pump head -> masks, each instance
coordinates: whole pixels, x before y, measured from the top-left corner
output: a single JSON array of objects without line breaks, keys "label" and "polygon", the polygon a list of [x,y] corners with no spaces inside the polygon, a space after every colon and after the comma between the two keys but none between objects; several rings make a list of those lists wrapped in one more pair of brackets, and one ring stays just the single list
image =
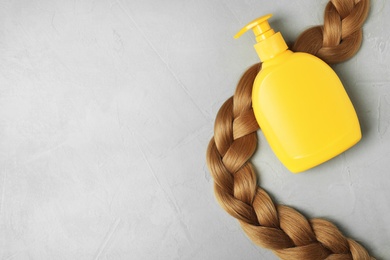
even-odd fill
[{"label": "pump head", "polygon": [[256,37],[257,42],[261,41],[261,39],[257,39],[260,35],[260,37],[264,34],[270,30],[272,31],[268,33],[270,33],[274,34],[275,33],[273,29],[269,26],[268,19],[272,17],[272,14],[267,14],[269,15],[266,15],[256,19],[249,23],[237,33],[234,37],[236,39],[243,35],[248,30],[252,29],[254,34]]},{"label": "pump head", "polygon": [[284,40],[280,32],[275,33],[275,31],[269,26],[268,19],[272,17],[272,14],[269,14],[256,19],[249,23],[237,33],[234,37],[236,39],[238,38],[248,30],[252,29],[255,36],[257,42],[254,46],[260,58],[263,62],[269,59],[274,57],[278,54],[288,49],[287,45]]}]

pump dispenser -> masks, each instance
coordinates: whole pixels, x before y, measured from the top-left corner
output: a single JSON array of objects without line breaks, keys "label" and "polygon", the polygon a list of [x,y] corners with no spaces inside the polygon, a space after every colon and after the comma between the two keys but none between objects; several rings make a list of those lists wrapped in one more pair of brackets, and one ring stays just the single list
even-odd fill
[{"label": "pump dispenser", "polygon": [[252,94],[252,105],[256,119],[272,149],[281,162],[292,172],[297,173],[314,167],[336,156],[350,148],[361,139],[361,134],[359,122],[353,106],[340,80],[334,71],[322,60],[312,55],[305,53],[295,53],[289,50],[280,32],[275,33],[267,21],[273,15],[269,14],[253,21],[240,30],[233,38],[237,38],[247,31],[252,29],[256,37],[257,42],[254,47],[262,63],[262,68],[254,82]]},{"label": "pump dispenser", "polygon": [[248,30],[252,29],[256,37],[257,44],[253,45],[258,55],[263,62],[270,59],[274,57],[278,54],[288,49],[288,47],[283,38],[280,32],[275,33],[275,32],[270,26],[267,20],[273,16],[269,14],[253,21],[247,25],[236,34],[234,38],[238,38]]}]

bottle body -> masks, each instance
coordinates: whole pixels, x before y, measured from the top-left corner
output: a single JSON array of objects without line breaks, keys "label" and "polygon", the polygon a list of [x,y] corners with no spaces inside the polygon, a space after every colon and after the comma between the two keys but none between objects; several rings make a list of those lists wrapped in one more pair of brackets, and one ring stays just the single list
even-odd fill
[{"label": "bottle body", "polygon": [[304,53],[295,53],[288,50],[263,63],[263,67],[256,78],[253,89],[252,98],[253,109],[257,120],[274,153],[289,170],[295,173],[303,171],[325,162],[343,152],[358,142],[361,138],[360,125],[355,110],[341,82],[336,74],[325,62],[314,56]]}]

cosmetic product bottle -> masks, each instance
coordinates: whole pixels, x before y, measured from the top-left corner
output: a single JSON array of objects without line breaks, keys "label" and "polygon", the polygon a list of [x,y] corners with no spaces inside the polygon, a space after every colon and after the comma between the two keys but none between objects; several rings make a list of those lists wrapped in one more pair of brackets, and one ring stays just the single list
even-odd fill
[{"label": "cosmetic product bottle", "polygon": [[262,63],[262,68],[254,81],[252,96],[252,105],[256,119],[273,151],[282,163],[293,173],[301,172],[316,166],[336,156],[350,148],[361,139],[361,132],[359,122],[353,106],[339,78],[330,66],[320,59],[312,55],[305,53],[293,52],[289,49],[280,32],[275,33],[267,21],[273,15],[266,15],[249,23],[234,37],[237,38],[248,30],[253,29],[257,42],[254,47]]}]

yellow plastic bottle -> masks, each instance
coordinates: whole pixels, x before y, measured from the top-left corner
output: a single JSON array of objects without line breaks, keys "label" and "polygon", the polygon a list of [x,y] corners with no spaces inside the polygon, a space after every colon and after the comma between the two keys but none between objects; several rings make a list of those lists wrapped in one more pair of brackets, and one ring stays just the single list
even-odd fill
[{"label": "yellow plastic bottle", "polygon": [[290,171],[296,173],[312,168],[338,155],[351,147],[361,139],[361,134],[359,122],[353,106],[341,82],[335,72],[322,60],[312,55],[305,53],[295,53],[289,50],[280,32],[276,32],[269,26],[268,19],[273,15],[267,15],[253,21],[243,28],[235,37],[236,39],[249,29],[253,30],[257,42],[254,46],[263,64],[262,69],[257,76],[253,85],[252,102],[254,113],[259,125],[275,154]]}]

